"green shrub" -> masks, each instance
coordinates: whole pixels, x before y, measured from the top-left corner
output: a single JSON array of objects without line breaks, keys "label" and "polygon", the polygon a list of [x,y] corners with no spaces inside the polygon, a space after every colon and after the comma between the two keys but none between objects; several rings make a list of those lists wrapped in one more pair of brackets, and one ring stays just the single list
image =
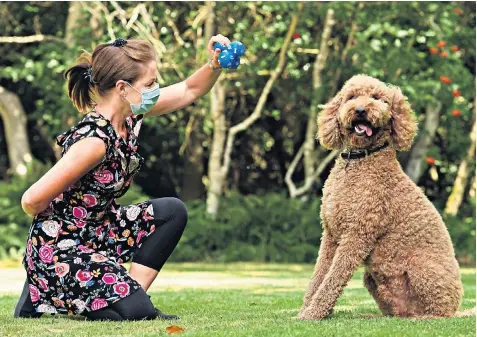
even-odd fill
[{"label": "green shrub", "polygon": [[21,199],[24,192],[52,167],[35,159],[27,165],[27,174],[23,176],[16,174],[11,175],[4,180],[0,182],[0,259],[8,257],[13,258],[17,258],[23,254],[29,229],[32,221],[32,218],[24,212],[21,206]]},{"label": "green shrub", "polygon": [[273,193],[262,196],[253,195],[243,196],[236,193],[230,193],[224,197],[221,203],[221,211],[215,220],[208,217],[205,212],[206,206],[203,201],[194,201],[187,203],[189,218],[188,226],[182,238],[171,259],[178,261],[201,261],[206,260],[220,262],[241,261],[284,262],[311,262],[316,260],[317,252],[321,235],[321,228],[319,216],[320,202],[319,197],[307,202],[294,199],[289,199],[285,194]]}]

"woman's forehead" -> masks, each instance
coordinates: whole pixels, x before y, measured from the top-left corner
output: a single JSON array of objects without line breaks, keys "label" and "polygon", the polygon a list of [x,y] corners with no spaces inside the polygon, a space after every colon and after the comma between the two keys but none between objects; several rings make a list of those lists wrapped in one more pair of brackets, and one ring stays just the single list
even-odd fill
[{"label": "woman's forehead", "polygon": [[157,65],[155,61],[151,61],[153,62],[147,63],[144,67],[144,72],[142,76],[141,77],[141,81],[149,81],[157,78],[158,76]]}]

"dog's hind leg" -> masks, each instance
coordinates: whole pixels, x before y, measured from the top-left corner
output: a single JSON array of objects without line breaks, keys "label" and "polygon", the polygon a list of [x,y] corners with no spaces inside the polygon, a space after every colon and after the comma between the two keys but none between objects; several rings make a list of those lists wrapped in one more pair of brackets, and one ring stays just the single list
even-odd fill
[{"label": "dog's hind leg", "polygon": [[[413,316],[434,317],[450,317],[454,316],[459,308],[463,294],[463,290],[457,263],[450,258],[446,259],[441,257],[423,256],[419,256],[410,261],[407,273],[409,280],[408,285],[416,310]],[[439,263],[433,262],[438,260]]]}]

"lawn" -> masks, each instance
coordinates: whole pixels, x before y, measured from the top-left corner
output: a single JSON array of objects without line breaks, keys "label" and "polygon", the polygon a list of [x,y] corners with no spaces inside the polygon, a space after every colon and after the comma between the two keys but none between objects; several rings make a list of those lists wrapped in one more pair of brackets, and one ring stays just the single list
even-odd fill
[{"label": "lawn", "polygon": [[[297,321],[295,317],[299,310],[304,292],[313,267],[309,265],[236,263],[224,265],[214,264],[167,264],[149,291],[156,306],[163,311],[181,316],[181,320],[173,323],[158,320],[134,322],[86,322],[82,317],[54,316],[48,315],[38,319],[13,319],[12,315],[18,294],[10,289],[21,289],[22,270],[0,267],[0,282],[9,282],[4,288],[0,287],[0,336],[150,336],[167,335],[166,328],[174,323],[185,329],[183,336],[366,336],[475,336],[475,317],[458,318],[423,321],[380,317],[380,313],[373,300],[362,285],[362,272],[357,272],[348,285],[338,302],[332,318],[322,321]],[[472,308],[475,304],[475,269],[462,269],[462,277],[465,287],[465,296],[462,309]]]}]

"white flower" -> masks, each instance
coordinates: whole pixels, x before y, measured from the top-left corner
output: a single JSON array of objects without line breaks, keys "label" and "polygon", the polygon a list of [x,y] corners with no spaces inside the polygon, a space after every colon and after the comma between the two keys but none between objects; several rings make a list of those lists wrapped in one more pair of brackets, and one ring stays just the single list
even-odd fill
[{"label": "white flower", "polygon": [[80,134],[84,134],[90,130],[90,128],[91,130],[90,125],[87,125],[77,130],[77,133]]},{"label": "white flower", "polygon": [[45,304],[42,304],[38,306],[38,312],[56,313],[57,313],[57,310],[53,306]]},{"label": "white flower", "polygon": [[59,242],[58,241],[57,247],[61,250],[67,250],[76,245],[75,241],[71,239],[65,239],[67,240],[63,240]]},{"label": "white flower", "polygon": [[132,221],[135,220],[141,211],[141,208],[135,205],[131,205],[133,206],[130,206],[126,213],[127,218]]},{"label": "white flower", "polygon": [[78,257],[76,258],[72,261],[76,264],[81,264],[82,260],[82,259]]},{"label": "white flower", "polygon": [[79,299],[76,299],[71,302],[76,306],[77,310],[76,313],[80,313],[84,311],[86,307],[86,306],[85,302]]},{"label": "white flower", "polygon": [[61,226],[60,225],[57,221],[51,220],[45,220],[42,225],[42,229],[48,236],[55,237],[57,236]]},{"label": "white flower", "polygon": [[124,227],[126,225],[126,221],[125,220],[121,220],[120,223],[120,227]]}]

